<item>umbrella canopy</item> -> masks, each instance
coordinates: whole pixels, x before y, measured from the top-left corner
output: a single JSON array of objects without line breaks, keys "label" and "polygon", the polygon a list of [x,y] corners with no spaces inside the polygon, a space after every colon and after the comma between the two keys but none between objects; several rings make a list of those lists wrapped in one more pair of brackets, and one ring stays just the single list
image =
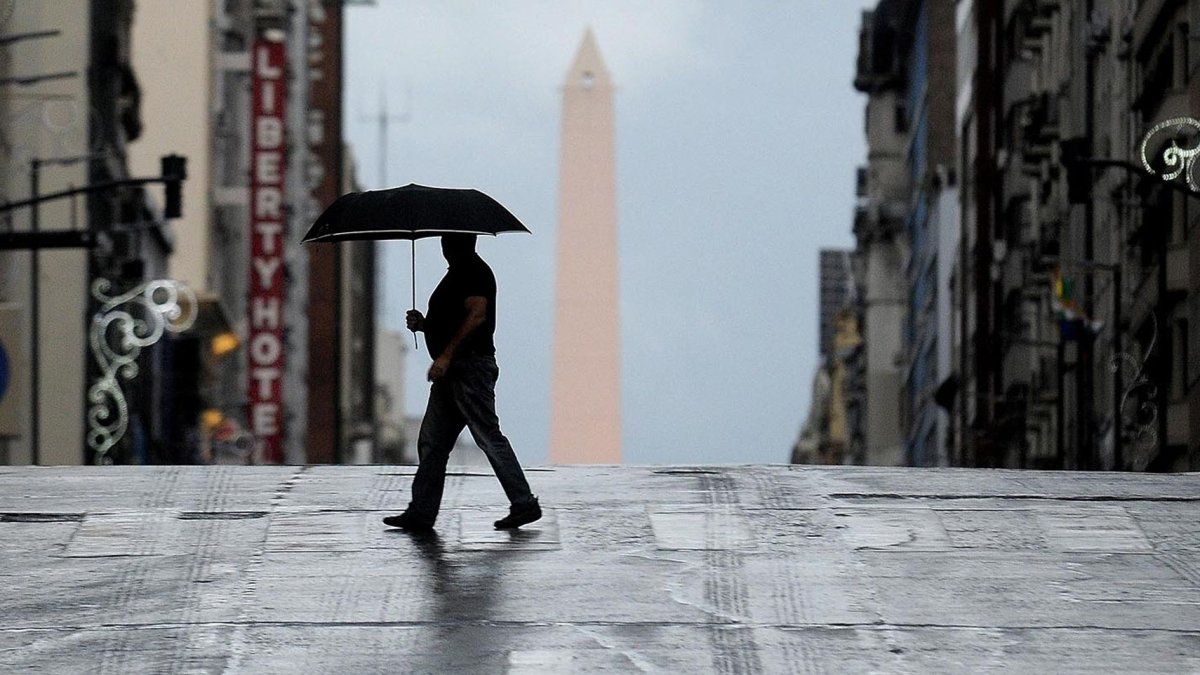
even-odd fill
[{"label": "umbrella canopy", "polygon": [[318,218],[304,237],[303,242],[331,242],[352,240],[415,239],[453,233],[487,235],[494,235],[504,232],[530,232],[527,228],[500,203],[479,190],[429,187],[410,183],[403,187],[346,194],[334,201]]},{"label": "umbrella canopy", "polygon": [[333,242],[355,240],[373,240],[406,239],[412,241],[412,308],[416,308],[415,240],[419,238],[455,234],[496,235],[503,232],[530,232],[523,224],[496,200],[475,189],[441,188],[410,184],[405,186],[382,190],[349,193],[338,198],[322,213],[311,227],[301,242]]}]

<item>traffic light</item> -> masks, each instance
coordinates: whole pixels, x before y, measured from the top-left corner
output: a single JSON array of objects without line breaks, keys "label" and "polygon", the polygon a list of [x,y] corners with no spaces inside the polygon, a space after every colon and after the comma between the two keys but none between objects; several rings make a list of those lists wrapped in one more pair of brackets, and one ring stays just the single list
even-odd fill
[{"label": "traffic light", "polygon": [[186,157],[175,155],[170,155],[161,157],[162,176],[165,187],[164,219],[180,218],[182,214],[182,181],[187,178],[186,165],[187,161]]},{"label": "traffic light", "polygon": [[1072,204],[1083,204],[1089,202],[1092,196],[1092,167],[1085,162],[1088,158],[1087,138],[1073,138],[1061,141],[1060,147],[1061,161],[1067,172],[1068,201]]}]

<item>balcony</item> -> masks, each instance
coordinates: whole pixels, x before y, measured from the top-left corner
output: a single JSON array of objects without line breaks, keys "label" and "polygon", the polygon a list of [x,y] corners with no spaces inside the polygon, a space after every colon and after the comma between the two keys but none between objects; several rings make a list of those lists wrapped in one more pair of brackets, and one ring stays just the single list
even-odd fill
[{"label": "balcony", "polygon": [[1026,0],[1016,3],[1006,17],[1019,37],[1022,47],[1035,53],[1041,53],[1046,43],[1046,37],[1052,29],[1054,16],[1061,8],[1061,0]]},{"label": "balcony", "polygon": [[853,233],[860,243],[880,240],[888,241],[904,235],[906,207],[903,203],[889,200],[881,200],[864,198],[855,209]]},{"label": "balcony", "polygon": [[1042,92],[1030,96],[1027,100],[1020,122],[1021,129],[1026,139],[1038,143],[1051,143],[1060,139],[1060,117],[1056,99],[1047,92]]},{"label": "balcony", "polygon": [[897,0],[881,0],[875,10],[863,12],[859,40],[859,46],[854,83],[856,89],[863,92],[877,91],[897,85],[904,79],[900,59],[897,26],[904,10],[904,2]]}]

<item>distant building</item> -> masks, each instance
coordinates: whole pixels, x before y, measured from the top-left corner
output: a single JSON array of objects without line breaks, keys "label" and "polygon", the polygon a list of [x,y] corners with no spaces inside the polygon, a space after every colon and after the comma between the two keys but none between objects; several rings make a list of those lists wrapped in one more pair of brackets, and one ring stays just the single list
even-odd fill
[{"label": "distant building", "polygon": [[854,382],[857,373],[862,344],[858,329],[858,309],[852,305],[847,305],[837,312],[833,320],[833,336],[829,350],[821,355],[821,363],[813,379],[810,410],[791,453],[791,464],[847,464],[852,458],[849,452],[861,438],[863,422],[860,397]]},{"label": "distant building", "polygon": [[858,334],[856,283],[852,268],[851,250],[823,249],[819,251],[819,366],[813,378],[810,409],[792,451],[791,463],[843,464],[848,458],[853,439],[861,439],[859,409],[861,405],[856,388],[856,374],[860,366],[861,339]]},{"label": "distant building", "polygon": [[899,57],[903,76],[903,109],[909,134],[905,156],[910,192],[905,222],[909,254],[905,272],[907,295],[905,331],[903,414],[906,435],[904,463],[916,466],[947,466],[950,412],[936,402],[935,392],[952,377],[951,349],[956,336],[951,283],[957,263],[959,221],[956,160],[958,148],[955,133],[955,32],[949,29],[955,22],[954,0],[915,0],[906,3],[898,34],[909,38],[900,42]]},{"label": "distant building", "polygon": [[[387,373],[381,373],[377,340],[381,335],[377,328],[377,248],[374,241],[367,240],[340,243],[331,248],[337,254],[339,333],[337,343],[341,361],[339,365],[337,461],[341,463],[374,463],[380,461],[378,443],[377,378]],[[337,194],[361,190],[353,157],[349,147],[344,145],[342,156],[343,183]],[[384,364],[390,370],[398,370],[402,378],[405,354],[401,351],[397,361]]]},{"label": "distant building", "polygon": [[829,411],[831,395],[831,376],[826,363],[822,359],[812,377],[809,408],[797,437],[791,449],[789,463],[794,464],[821,464],[834,463],[828,455],[828,445],[827,441],[829,422]]},{"label": "distant building", "polygon": [[377,331],[375,368],[376,395],[375,410],[376,440],[375,462],[390,464],[406,464],[415,463],[415,450],[412,446],[411,432],[405,405],[405,367],[411,333],[385,329]]},{"label": "distant building", "polygon": [[551,463],[619,463],[621,458],[619,297],[618,290],[614,98],[615,87],[590,29],[588,29],[564,81],[560,162],[559,226],[556,235],[557,259],[550,451]]},{"label": "distant building", "polygon": [[936,394],[955,384],[954,356],[958,333],[953,287],[958,263],[960,218],[958,206],[955,122],[956,61],[953,0],[881,0],[874,11],[864,12],[854,87],[868,95],[866,114],[868,164],[859,174],[859,205],[855,213],[856,259],[860,286],[864,358],[853,388],[860,392],[865,424],[861,445],[851,450],[855,460],[867,464],[935,466],[948,465],[951,434],[950,406]]},{"label": "distant building", "polygon": [[854,301],[854,284],[852,266],[851,251],[838,249],[820,249],[819,254],[819,280],[820,284],[819,299],[819,324],[820,336],[819,353],[823,356],[832,353],[836,328],[835,321],[838,313]]},{"label": "distant building", "polygon": [[909,116],[901,51],[906,6],[901,1],[883,0],[875,10],[863,13],[854,87],[868,95],[865,114],[865,130],[868,150],[867,165],[859,171],[858,198],[853,227],[856,243],[854,258],[863,345],[860,366],[853,372],[851,389],[860,393],[862,421],[862,439],[850,448],[850,463],[892,466],[906,464],[901,423],[902,361],[904,353],[903,328],[906,314],[908,242],[906,228],[911,192],[910,176],[905,160],[910,139]]}]

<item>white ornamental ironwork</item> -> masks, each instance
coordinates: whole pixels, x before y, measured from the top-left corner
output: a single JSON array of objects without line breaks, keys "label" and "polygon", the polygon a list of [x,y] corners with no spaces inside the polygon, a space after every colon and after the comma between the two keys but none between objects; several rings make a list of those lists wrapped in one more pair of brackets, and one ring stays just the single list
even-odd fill
[{"label": "white ornamental ironwork", "polygon": [[[1151,164],[1151,158],[1148,152],[1151,146],[1151,141],[1165,132],[1173,133],[1166,148],[1162,150],[1161,157],[1164,169],[1160,177],[1165,181],[1171,181],[1183,176],[1187,184],[1192,190],[1200,192],[1200,186],[1193,173],[1196,158],[1200,153],[1200,120],[1184,117],[1170,119],[1156,125],[1144,136],[1140,148],[1140,157],[1145,170],[1154,176],[1160,174]],[[1190,139],[1195,142],[1195,147],[1179,147],[1179,139]]]},{"label": "white ornamental ironwork", "polygon": [[172,280],[155,280],[143,283],[124,293],[109,296],[112,283],[106,279],[98,279],[92,284],[91,293],[100,306],[92,318],[89,333],[90,349],[102,375],[88,389],[87,444],[93,453],[97,464],[111,464],[109,452],[125,434],[129,420],[129,409],[120,382],[137,376],[139,369],[137,361],[142,349],[156,344],[166,332],[179,333],[190,329],[196,317],[197,303],[195,293],[185,284]]},{"label": "white ornamental ironwork", "polygon": [[1140,357],[1127,350],[1113,355],[1110,362],[1110,368],[1113,373],[1121,372],[1127,385],[1121,396],[1119,406],[1120,417],[1116,422],[1115,432],[1130,437],[1139,449],[1146,450],[1158,443],[1158,410],[1155,400],[1158,395],[1158,385],[1148,374],[1148,365],[1159,337],[1158,316],[1152,313],[1152,333],[1148,345]]}]

